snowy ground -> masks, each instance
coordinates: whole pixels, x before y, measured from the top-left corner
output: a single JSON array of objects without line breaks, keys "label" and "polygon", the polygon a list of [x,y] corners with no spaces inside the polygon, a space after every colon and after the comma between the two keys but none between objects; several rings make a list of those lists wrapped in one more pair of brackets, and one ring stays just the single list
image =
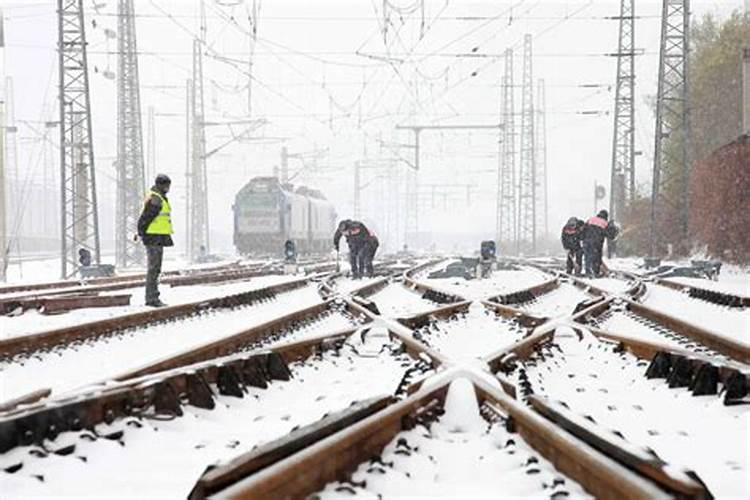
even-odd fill
[{"label": "snowy ground", "polygon": [[400,283],[391,283],[377,293],[368,298],[377,305],[381,315],[388,317],[404,317],[428,311],[438,307],[441,305],[436,303],[422,298],[420,294],[408,289]]},{"label": "snowy ground", "polygon": [[[26,335],[74,325],[143,311],[152,309],[145,305],[144,287],[102,293],[102,295],[132,294],[130,306],[80,309],[61,314],[46,315],[30,310],[19,316],[0,316],[0,339],[22,335]],[[243,281],[224,284],[216,284],[172,287],[164,285],[160,286],[161,299],[169,305],[176,305],[204,300],[258,289],[299,279],[301,276],[270,275],[244,279]]]},{"label": "snowy ground", "polygon": [[695,470],[716,498],[748,498],[750,491],[748,484],[748,444],[750,440],[750,414],[746,406],[723,406],[721,395],[693,397],[687,388],[670,389],[663,379],[646,379],[644,375],[648,363],[638,359],[627,353],[613,353],[613,345],[600,342],[588,334],[580,341],[570,329],[558,329],[555,339],[563,351],[551,350],[544,361],[536,360],[524,363],[529,380],[535,392],[566,403],[573,412],[590,416],[605,429],[618,430],[632,443],[650,447],[664,460],[672,466]]},{"label": "snowy ground", "polygon": [[430,325],[415,331],[415,337],[419,339],[455,360],[465,360],[469,362],[474,359],[483,357],[512,344],[523,338],[528,332],[517,323],[497,315],[478,303],[473,303],[466,314],[460,314],[454,319],[437,321]]},{"label": "snowy ground", "polygon": [[720,335],[725,336],[750,347],[750,309],[746,308],[740,309],[720,305],[690,297],[687,293],[662,286],[653,284],[648,284],[646,293],[641,302],[650,307],[655,308],[695,325]]},{"label": "snowy ground", "polygon": [[472,385],[465,379],[459,379],[451,383],[445,405],[445,414],[434,423],[421,424],[410,430],[399,433],[385,448],[380,457],[361,464],[351,476],[351,481],[331,483],[316,496],[322,500],[344,499],[354,497],[367,499],[400,498],[556,498],[555,495],[588,498],[580,485],[559,473],[554,466],[527,445],[518,434],[509,434],[501,423],[489,425],[480,415]]},{"label": "snowy ground", "polygon": [[420,280],[429,285],[452,294],[458,295],[469,300],[479,300],[502,294],[511,293],[540,284],[551,279],[551,276],[532,268],[526,268],[516,271],[495,270],[489,278],[468,280],[461,278],[427,279]]},{"label": "snowy ground", "polygon": [[591,299],[591,296],[576,286],[563,282],[556,288],[547,293],[541,295],[534,300],[517,306],[518,308],[537,316],[552,318],[570,315],[578,303]]},{"label": "snowy ground", "polygon": [[[0,456],[0,469],[22,460],[25,466],[15,474],[0,473],[0,488],[2,499],[43,497],[134,498],[184,499],[207,466],[228,460],[261,444],[284,436],[297,427],[315,422],[330,412],[345,409],[356,401],[393,393],[404,373],[415,362],[405,354],[391,354],[387,347],[380,356],[361,357],[345,345],[339,352],[330,351],[307,362],[290,365],[294,377],[288,382],[273,381],[267,389],[248,388],[250,392],[242,399],[218,396],[215,410],[204,410],[189,406],[183,408],[184,415],[173,420],[141,419],[138,427],[127,426],[122,442],[101,439],[91,442],[83,437],[87,432],[65,434],[60,437],[76,444],[76,452],[67,456],[50,455],[45,458],[31,457],[34,447],[22,447]],[[380,337],[381,346],[395,347],[387,339]],[[115,426],[122,427],[124,422],[116,422]]]},{"label": "snowy ground", "polygon": [[5,401],[41,388],[50,388],[55,392],[67,390],[132,370],[165,357],[226,337],[291,312],[290,303],[299,309],[323,302],[314,286],[310,285],[284,294],[274,299],[239,308],[211,311],[204,314],[127,331],[123,333],[34,354],[12,362],[0,362],[0,400]]},{"label": "snowy ground", "polygon": [[595,287],[606,291],[613,294],[624,294],[630,287],[633,284],[623,279],[608,277],[601,278],[591,279],[583,278],[580,280]]}]

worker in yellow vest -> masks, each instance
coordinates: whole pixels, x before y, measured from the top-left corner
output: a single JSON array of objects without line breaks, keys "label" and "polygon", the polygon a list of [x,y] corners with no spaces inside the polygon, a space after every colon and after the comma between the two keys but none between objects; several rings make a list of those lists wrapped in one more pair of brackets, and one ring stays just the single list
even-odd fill
[{"label": "worker in yellow vest", "polygon": [[156,177],[154,185],[146,197],[141,215],[138,221],[138,235],[146,248],[147,256],[147,269],[145,297],[145,304],[154,307],[162,307],[166,305],[159,299],[158,280],[161,271],[164,247],[173,246],[172,234],[171,209],[169,202],[166,196],[171,186],[171,179],[166,175],[160,174]]}]

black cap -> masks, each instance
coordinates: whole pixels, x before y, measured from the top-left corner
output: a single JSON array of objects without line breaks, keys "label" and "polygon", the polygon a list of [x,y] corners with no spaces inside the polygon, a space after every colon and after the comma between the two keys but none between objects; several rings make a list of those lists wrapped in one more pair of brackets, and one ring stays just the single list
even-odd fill
[{"label": "black cap", "polygon": [[604,209],[603,209],[599,211],[598,216],[599,217],[606,220],[608,219],[608,211]]},{"label": "black cap", "polygon": [[164,185],[168,184],[171,185],[171,181],[170,177],[165,174],[158,174],[155,179],[155,184],[158,185]]}]

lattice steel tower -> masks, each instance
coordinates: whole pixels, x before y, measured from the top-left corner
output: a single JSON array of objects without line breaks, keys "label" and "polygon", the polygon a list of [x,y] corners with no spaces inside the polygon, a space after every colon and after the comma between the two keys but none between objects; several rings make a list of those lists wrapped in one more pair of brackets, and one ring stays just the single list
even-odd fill
[{"label": "lattice steel tower", "polygon": [[67,278],[74,274],[78,266],[78,250],[84,248],[92,253],[92,262],[100,264],[100,247],[91,118],[83,0],[58,0],[59,99],[60,113],[61,218],[62,238],[61,249],[62,277]]},{"label": "lattice steel tower", "polygon": [[196,38],[193,42],[193,75],[190,96],[191,144],[191,153],[190,170],[188,175],[189,187],[189,227],[188,256],[191,261],[204,254],[209,254],[206,154],[205,121],[203,77],[202,50],[202,42]]},{"label": "lattice steel tower", "polygon": [[118,0],[118,131],[117,154],[116,258],[116,262],[119,267],[129,267],[143,264],[144,255],[142,243],[133,240],[132,235],[137,231],[137,223],[145,193],[144,172],[144,162],[136,36],[133,0]]},{"label": "lattice steel tower", "polygon": [[516,207],[515,148],[516,138],[514,120],[514,87],[513,64],[513,50],[509,48],[504,52],[505,64],[501,87],[501,111],[503,122],[502,141],[500,145],[501,153],[498,176],[498,192],[496,214],[496,240],[507,249],[512,245],[517,246],[516,223]]},{"label": "lattice steel tower", "polygon": [[518,198],[519,207],[518,214],[518,251],[525,250],[529,251],[533,254],[536,250],[536,169],[534,125],[534,109],[533,96],[534,92],[532,68],[532,38],[530,34],[525,34],[524,41],[521,111],[520,152]]},{"label": "lattice steel tower", "polygon": [[535,110],[535,116],[536,162],[536,202],[537,228],[541,231],[545,239],[549,236],[548,225],[548,187],[546,131],[546,116],[545,103],[546,99],[545,84],[544,79],[539,79],[537,83],[537,98]]},{"label": "lattice steel tower", "polygon": [[652,189],[650,246],[652,257],[662,253],[667,240],[662,232],[669,227],[675,230],[670,239],[681,246],[688,245],[690,145],[691,138],[688,102],[689,0],[663,0],[655,137],[655,148]]},{"label": "lattice steel tower", "polygon": [[635,150],[634,133],[635,129],[634,106],[635,89],[634,0],[621,0],[620,14],[617,18],[619,22],[619,38],[617,56],[617,66],[612,156],[610,190],[610,220],[621,219],[627,206],[633,201],[635,193],[635,175],[634,166]]}]

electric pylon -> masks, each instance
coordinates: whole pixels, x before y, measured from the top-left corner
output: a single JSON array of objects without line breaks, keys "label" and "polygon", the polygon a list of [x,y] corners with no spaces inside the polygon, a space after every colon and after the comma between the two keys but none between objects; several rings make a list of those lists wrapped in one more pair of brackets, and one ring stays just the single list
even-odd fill
[{"label": "electric pylon", "polygon": [[544,238],[549,237],[548,226],[548,177],[546,155],[546,116],[545,103],[546,99],[545,84],[543,79],[539,79],[537,83],[537,93],[535,127],[536,151],[536,175],[537,183],[536,187],[537,221],[537,228],[541,231]]},{"label": "electric pylon", "polygon": [[209,253],[207,183],[204,97],[202,54],[202,42],[196,38],[193,42],[193,49],[192,86],[190,94],[191,144],[191,157],[189,179],[189,233],[188,256],[191,261],[195,261],[198,257]]},{"label": "electric pylon", "polygon": [[509,48],[504,52],[505,65],[501,88],[503,128],[502,135],[500,166],[498,177],[498,192],[496,222],[496,238],[499,244],[508,248],[512,245],[517,246],[516,225],[516,207],[515,152],[514,97],[513,50]]},{"label": "electric pylon", "polygon": [[117,167],[116,262],[119,267],[143,266],[144,257],[143,246],[131,236],[137,231],[137,223],[145,193],[143,144],[139,86],[139,80],[135,20],[133,0],[118,0],[118,120]]},{"label": "electric pylon", "polygon": [[614,123],[610,191],[610,202],[609,211],[611,220],[619,219],[623,217],[625,209],[633,200],[635,193],[635,180],[634,163],[635,151],[634,132],[635,128],[634,109],[635,86],[634,5],[634,0],[621,0],[619,20],[619,32],[617,58],[617,69],[614,114]]},{"label": "electric pylon", "polygon": [[521,112],[520,149],[518,200],[519,205],[518,216],[518,243],[517,248],[520,254],[522,249],[530,251],[533,255],[536,251],[536,174],[534,112],[533,96],[534,92],[532,68],[532,38],[530,34],[525,34],[524,42]]},{"label": "electric pylon", "polygon": [[[690,158],[689,151],[691,138],[688,101],[689,95],[688,68],[689,34],[689,0],[663,0],[655,136],[655,147],[652,190],[650,252],[653,257],[663,253],[668,242],[676,244],[680,253],[688,250],[689,185]],[[663,233],[668,229],[672,231],[669,237]]]},{"label": "electric pylon", "polygon": [[92,262],[100,264],[100,247],[91,118],[83,0],[58,0],[59,99],[60,113],[61,217],[61,274],[64,279],[74,274],[78,266],[77,254],[81,248],[92,253]]}]

